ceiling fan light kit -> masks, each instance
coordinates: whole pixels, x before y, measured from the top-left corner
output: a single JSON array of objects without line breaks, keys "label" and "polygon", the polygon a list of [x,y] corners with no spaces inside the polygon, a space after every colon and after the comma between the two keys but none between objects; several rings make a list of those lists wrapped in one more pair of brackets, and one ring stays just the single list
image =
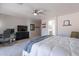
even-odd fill
[{"label": "ceiling fan light kit", "polygon": [[43,14],[43,10],[34,9],[33,12],[34,17],[35,16],[38,15]]},{"label": "ceiling fan light kit", "polygon": [[36,14],[38,13],[33,13],[34,16],[38,15]]}]

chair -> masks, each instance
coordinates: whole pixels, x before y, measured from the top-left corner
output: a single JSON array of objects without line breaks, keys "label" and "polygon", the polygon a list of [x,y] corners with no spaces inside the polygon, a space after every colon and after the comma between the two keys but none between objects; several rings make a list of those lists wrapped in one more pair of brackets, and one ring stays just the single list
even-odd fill
[{"label": "chair", "polygon": [[14,39],[15,38],[14,31],[13,29],[7,29],[2,33],[4,34],[0,34],[0,41],[1,43],[6,42],[11,42],[13,38]]}]

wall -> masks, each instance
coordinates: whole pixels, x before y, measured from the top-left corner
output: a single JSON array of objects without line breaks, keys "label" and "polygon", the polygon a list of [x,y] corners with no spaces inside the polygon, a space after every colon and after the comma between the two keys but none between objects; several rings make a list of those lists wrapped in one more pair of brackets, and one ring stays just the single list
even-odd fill
[{"label": "wall", "polygon": [[13,28],[16,29],[17,25],[28,25],[27,22],[27,20],[25,19],[12,16],[4,15],[0,14],[0,33],[2,33],[5,29],[9,28]]},{"label": "wall", "polygon": [[[16,32],[17,30],[17,25],[24,25],[28,26],[28,31],[31,32],[30,30],[30,24],[35,23],[33,24],[37,24],[37,22],[39,27],[40,25],[37,21],[36,23],[35,20],[30,19],[26,18],[28,19],[24,18],[21,18],[13,16],[6,15],[0,14],[0,34],[3,33],[4,30],[8,28],[14,28]],[[36,34],[33,36],[39,36],[41,34],[39,33],[41,32],[37,31],[41,29],[37,29],[36,33],[35,30],[33,34]],[[29,33],[31,34],[33,33]],[[30,37],[31,37],[31,36],[30,35]]]},{"label": "wall", "polygon": [[[48,28],[47,24],[48,20],[44,20],[44,18],[41,22],[41,36],[48,35]],[[42,28],[42,24],[43,24],[46,23],[46,28]]]},{"label": "wall", "polygon": [[[56,35],[63,36],[68,36],[69,37],[72,31],[79,31],[79,12],[75,13],[74,13],[61,16],[58,16],[51,18],[51,20],[56,20]],[[48,28],[47,23],[50,19],[46,19],[48,20],[42,20],[42,24],[44,22],[46,22],[46,25],[47,27],[43,29],[42,27],[41,30],[42,30],[41,33],[42,37],[43,35],[47,35],[48,34],[47,30],[48,32]],[[71,21],[71,25],[73,26],[63,26],[63,21],[66,20],[70,20]]]},{"label": "wall", "polygon": [[29,23],[31,24],[35,24],[35,30],[33,31],[30,30],[30,38],[36,37],[37,36],[41,36],[41,20],[33,20]]},{"label": "wall", "polygon": [[[56,28],[55,27],[56,31],[56,36],[57,34],[57,30],[58,32],[57,27],[57,21],[56,17],[52,17],[54,18],[47,19],[43,19],[41,23],[41,36],[48,35],[49,34],[48,30],[49,31],[48,27],[49,29],[48,25],[48,21],[55,20],[56,20],[56,26],[55,24]],[[42,28],[42,24],[43,24],[46,23],[46,28]]]},{"label": "wall", "polygon": [[[66,36],[70,36],[71,32],[74,31],[79,31],[79,11],[78,13],[68,14],[69,15],[59,16],[58,19],[58,35]],[[70,20],[71,21],[71,25],[73,26],[63,26],[63,21],[66,20]]]}]

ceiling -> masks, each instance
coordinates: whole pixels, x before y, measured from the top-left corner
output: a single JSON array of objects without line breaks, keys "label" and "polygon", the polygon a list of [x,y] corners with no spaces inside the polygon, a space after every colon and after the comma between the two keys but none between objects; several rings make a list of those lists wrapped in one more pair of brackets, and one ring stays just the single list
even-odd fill
[{"label": "ceiling", "polygon": [[[13,16],[22,17],[28,18],[27,17],[36,19],[39,18],[37,19],[42,18],[51,18],[51,17],[63,15],[72,13],[79,12],[79,4],[77,3],[0,3],[0,14],[4,14]],[[37,16],[34,16],[32,13],[34,9],[45,10],[44,12],[45,13]]]}]

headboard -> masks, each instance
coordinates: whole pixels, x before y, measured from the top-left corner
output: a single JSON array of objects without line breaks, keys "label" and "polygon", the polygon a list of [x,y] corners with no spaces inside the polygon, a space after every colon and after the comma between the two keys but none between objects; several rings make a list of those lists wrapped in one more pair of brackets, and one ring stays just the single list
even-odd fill
[{"label": "headboard", "polygon": [[76,31],[72,31],[71,33],[71,37],[74,38],[79,38],[79,32]]}]

